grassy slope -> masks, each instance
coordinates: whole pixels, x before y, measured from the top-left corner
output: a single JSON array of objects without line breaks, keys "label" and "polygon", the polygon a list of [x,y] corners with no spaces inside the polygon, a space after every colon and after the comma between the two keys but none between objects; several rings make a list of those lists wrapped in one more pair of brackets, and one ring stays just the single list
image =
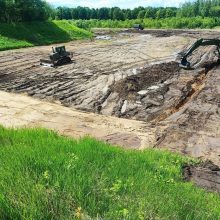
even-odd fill
[{"label": "grassy slope", "polygon": [[87,138],[78,141],[62,137],[52,132],[44,130],[10,130],[0,127],[0,219],[85,219],[89,216],[94,219],[129,219],[220,219],[220,197],[197,188],[190,183],[183,183],[181,176],[181,165],[190,160],[167,152],[150,149],[142,152],[134,151],[127,151]]},{"label": "grassy slope", "polygon": [[66,42],[72,40],[87,38],[91,36],[90,32],[83,30],[75,26],[67,21],[53,21],[51,22],[40,22],[22,23],[10,24],[0,23],[0,51],[3,50],[12,49],[37,45],[42,45],[54,43]]}]

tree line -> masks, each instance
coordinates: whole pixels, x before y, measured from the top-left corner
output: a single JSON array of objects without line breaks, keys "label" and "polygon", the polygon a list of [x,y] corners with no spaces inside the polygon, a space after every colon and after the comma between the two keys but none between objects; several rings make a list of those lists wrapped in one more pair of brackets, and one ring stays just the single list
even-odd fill
[{"label": "tree line", "polygon": [[138,7],[132,10],[130,9],[121,9],[117,7],[109,8],[104,7],[99,9],[84,7],[80,7],[80,6],[76,8],[60,7],[59,6],[56,10],[56,18],[59,19],[72,19],[79,20],[77,19],[88,20],[92,19],[107,20],[128,20],[142,18],[154,18],[152,19],[159,18],[164,18],[175,17],[177,14],[177,8],[173,7],[162,8],[162,7],[158,8],[148,7],[146,8],[142,7]]},{"label": "tree line", "polygon": [[34,21],[41,21],[51,19],[55,19],[60,20],[64,19],[71,20],[88,20],[92,19],[101,20],[119,20],[121,21],[139,19],[163,19],[177,17],[177,18],[194,17],[200,16],[203,17],[220,17],[220,0],[197,0],[193,2],[187,2],[182,4],[180,8],[170,7],[165,8],[161,7],[153,8],[155,7],[139,7],[132,9],[121,9],[117,7],[109,8],[104,7],[99,9],[84,7],[68,8],[70,7],[60,7],[54,8],[50,5],[44,0],[0,0],[0,22],[11,22]]},{"label": "tree line", "polygon": [[85,20],[95,19],[102,20],[120,20],[125,21],[123,20],[142,19],[146,18],[157,19],[161,19],[175,17],[195,17],[199,16],[204,17],[216,17],[220,16],[220,0],[197,0],[193,2],[187,2],[181,5],[180,8],[170,7],[165,8],[161,7],[153,8],[155,7],[139,7],[132,9],[134,10],[128,9],[121,9],[117,7],[109,8],[103,8],[97,9],[85,7],[70,8],[66,7],[60,7],[56,8],[56,19],[72,19],[76,20],[80,19]]},{"label": "tree line", "polygon": [[198,0],[194,2],[188,2],[184,3],[180,9],[179,8],[178,15],[181,17],[194,17],[198,16],[205,17],[219,17],[220,15],[220,0]]},{"label": "tree line", "polygon": [[36,21],[40,21],[47,20],[52,17],[56,18],[55,17],[56,10],[51,7],[46,1],[42,0],[0,0],[0,22],[8,22]]}]

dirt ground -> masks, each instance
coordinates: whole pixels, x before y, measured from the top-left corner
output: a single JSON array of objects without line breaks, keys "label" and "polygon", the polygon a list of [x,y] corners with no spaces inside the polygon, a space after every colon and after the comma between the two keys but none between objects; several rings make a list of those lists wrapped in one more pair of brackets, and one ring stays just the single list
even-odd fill
[{"label": "dirt ground", "polygon": [[[0,91],[0,120],[1,124],[7,127],[43,127],[57,131],[61,134],[78,138],[88,135],[108,142],[112,144],[116,144],[128,148],[143,149],[147,146],[152,146],[155,141],[154,132],[152,128],[147,128],[146,124],[140,121],[137,121],[119,118],[109,116],[99,115],[92,113],[80,112],[71,108],[55,103],[51,103],[19,94],[13,94]],[[148,134],[146,136],[146,129]]]},{"label": "dirt ground", "polygon": [[[0,123],[9,126],[41,126],[57,130],[63,134],[79,137],[88,134],[111,143],[138,149],[142,149],[149,146],[169,149],[200,158],[211,160],[220,166],[220,117],[219,113],[220,99],[220,67],[216,64],[215,46],[199,48],[189,59],[195,69],[189,70],[181,69],[177,63],[178,53],[185,49],[198,38],[220,38],[220,31],[158,30],[147,30],[139,32],[125,30],[111,36],[111,40],[102,40],[71,42],[66,44],[67,50],[74,53],[74,61],[70,64],[55,68],[46,68],[39,65],[39,59],[44,57],[51,51],[51,46],[46,46],[0,52],[0,88],[1,92],[0,105]],[[15,96],[14,93],[21,93]]]}]

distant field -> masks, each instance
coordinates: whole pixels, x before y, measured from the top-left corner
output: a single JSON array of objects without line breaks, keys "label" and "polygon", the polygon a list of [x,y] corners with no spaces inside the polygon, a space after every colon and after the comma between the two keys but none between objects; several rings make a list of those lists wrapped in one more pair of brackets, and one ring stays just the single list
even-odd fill
[{"label": "distant field", "polygon": [[68,42],[68,41],[82,39],[91,37],[91,33],[85,30],[83,30],[75,26],[71,23],[67,21],[50,21],[46,22],[42,22],[20,23],[8,24],[4,23],[0,23],[0,51],[2,50],[13,49],[38,45],[44,45],[53,43]]},{"label": "distant field", "polygon": [[47,130],[33,129],[10,130],[0,127],[0,219],[133,219],[220,219],[220,197],[214,194],[205,192],[189,183],[183,183],[181,175],[181,166],[185,163],[190,161],[190,159],[166,152],[152,149],[142,151],[124,150],[89,138],[85,138],[78,141],[60,136]]}]

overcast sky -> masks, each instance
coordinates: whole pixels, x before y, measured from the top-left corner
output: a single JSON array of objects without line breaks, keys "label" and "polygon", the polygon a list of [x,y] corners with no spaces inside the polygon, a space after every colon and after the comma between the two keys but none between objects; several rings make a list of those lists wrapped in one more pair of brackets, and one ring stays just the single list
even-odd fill
[{"label": "overcast sky", "polygon": [[117,6],[121,8],[133,8],[139,6],[156,6],[154,7],[161,6],[165,7],[168,6],[173,6],[177,7],[182,3],[186,1],[187,0],[135,0],[137,1],[133,0],[47,0],[47,1],[55,6],[70,6],[68,7],[84,6],[94,8],[106,7],[110,7]]}]

